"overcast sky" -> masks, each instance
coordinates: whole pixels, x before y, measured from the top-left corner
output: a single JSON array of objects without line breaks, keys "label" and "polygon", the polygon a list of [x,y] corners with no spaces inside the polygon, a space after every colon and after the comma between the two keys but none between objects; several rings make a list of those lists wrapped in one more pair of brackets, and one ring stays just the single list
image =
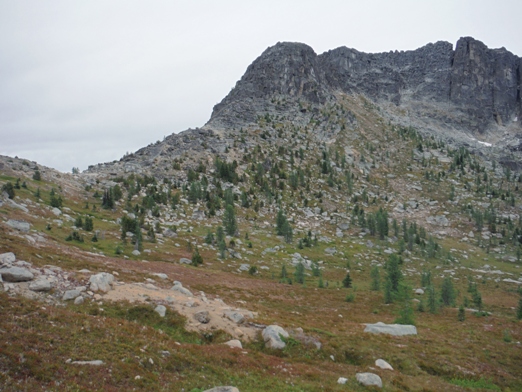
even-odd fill
[{"label": "overcast sky", "polygon": [[443,40],[454,44],[461,36],[473,36],[492,48],[504,47],[522,57],[521,22],[522,0],[437,0],[396,0],[368,1],[334,0],[192,1],[135,1],[131,0],[109,1],[0,0],[0,154],[25,158],[69,173],[74,166],[84,170],[89,165],[118,159],[169,134],[204,125],[209,119],[213,106],[227,94],[244,73],[248,65],[268,47],[280,41],[304,42],[319,54],[342,45],[366,52],[415,49],[428,43]]}]

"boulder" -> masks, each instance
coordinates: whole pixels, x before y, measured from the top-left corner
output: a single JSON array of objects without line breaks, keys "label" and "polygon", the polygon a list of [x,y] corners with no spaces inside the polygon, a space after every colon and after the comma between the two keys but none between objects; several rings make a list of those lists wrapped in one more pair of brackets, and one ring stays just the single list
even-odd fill
[{"label": "boulder", "polygon": [[210,319],[209,312],[207,311],[201,311],[197,312],[193,315],[194,319],[203,324],[205,324],[209,323]]},{"label": "boulder", "polygon": [[164,280],[168,279],[168,276],[164,273],[153,273],[152,275],[159,277],[159,278]]},{"label": "boulder", "polygon": [[348,382],[347,378],[342,377],[338,377],[340,378],[337,381],[337,383],[342,385],[346,384],[347,380]]},{"label": "boulder", "polygon": [[230,347],[231,348],[242,348],[242,345],[240,341],[236,339],[235,339],[228,341],[224,343],[226,345]]},{"label": "boulder", "polygon": [[263,330],[262,334],[266,347],[274,349],[283,349],[286,345],[286,344],[281,337],[288,338],[289,336],[288,332],[281,327],[276,325],[270,325]]},{"label": "boulder", "polygon": [[166,307],[162,305],[159,305],[153,310],[161,316],[159,317],[165,317],[166,311]]},{"label": "boulder", "polygon": [[182,286],[181,282],[175,280],[174,285],[171,289],[172,290],[180,292],[180,293],[185,295],[191,297],[193,296],[192,292]]},{"label": "boulder", "polygon": [[69,300],[76,299],[82,293],[78,290],[67,290],[64,294],[62,298],[63,301],[67,301]]},{"label": "boulder", "polygon": [[132,255],[137,256],[141,255],[141,252],[138,250],[133,250],[132,253]]},{"label": "boulder", "polygon": [[364,332],[376,333],[380,333],[392,335],[396,336],[413,335],[417,335],[417,331],[415,326],[411,325],[391,324],[387,324],[379,322],[375,324],[365,324],[366,326]]},{"label": "boulder", "polygon": [[0,269],[0,274],[5,282],[18,282],[29,281],[34,279],[34,275],[28,269],[14,266],[15,267],[9,267]]},{"label": "boulder", "polygon": [[112,285],[114,281],[114,276],[109,273],[103,272],[98,274],[92,275],[89,280],[90,286],[90,290],[94,292],[98,291],[107,292],[112,289]]},{"label": "boulder", "polygon": [[84,298],[83,296],[79,296],[75,298],[74,303],[76,305],[80,305],[84,303]]},{"label": "boulder", "polygon": [[70,363],[77,365],[85,365],[100,366],[104,364],[104,362],[100,360],[92,360],[90,361],[73,361]]},{"label": "boulder", "polygon": [[16,261],[16,258],[14,254],[15,253],[10,252],[6,253],[0,254],[0,264],[10,265]]},{"label": "boulder", "polygon": [[37,292],[43,292],[50,291],[51,289],[51,283],[46,279],[42,277],[41,277],[30,283],[29,288],[31,290]]},{"label": "boulder", "polygon": [[230,386],[217,386],[219,387],[214,387],[214,388],[203,391],[204,392],[239,392],[239,391],[236,387]]},{"label": "boulder", "polygon": [[163,234],[164,236],[169,238],[173,238],[178,236],[177,233],[172,230],[167,228],[168,229],[163,230]]},{"label": "boulder", "polygon": [[179,263],[182,264],[189,264],[189,265],[193,262],[189,259],[187,258],[180,258]]},{"label": "boulder", "polygon": [[357,381],[361,384],[365,386],[375,386],[381,388],[382,388],[382,382],[381,378],[377,375],[372,373],[357,373],[356,376]]},{"label": "boulder", "polygon": [[7,225],[14,229],[18,230],[22,232],[28,232],[30,229],[30,224],[24,221],[20,220],[15,220],[11,219],[7,221]]},{"label": "boulder", "polygon": [[245,316],[241,313],[237,311],[232,311],[228,310],[230,311],[225,311],[224,314],[227,318],[237,324],[242,324],[245,320]]},{"label": "boulder", "polygon": [[394,370],[392,366],[389,363],[382,359],[378,359],[375,361],[375,365],[380,368],[384,370]]},{"label": "boulder", "polygon": [[419,295],[423,295],[424,294],[424,290],[420,288],[419,288],[415,290],[415,294]]}]

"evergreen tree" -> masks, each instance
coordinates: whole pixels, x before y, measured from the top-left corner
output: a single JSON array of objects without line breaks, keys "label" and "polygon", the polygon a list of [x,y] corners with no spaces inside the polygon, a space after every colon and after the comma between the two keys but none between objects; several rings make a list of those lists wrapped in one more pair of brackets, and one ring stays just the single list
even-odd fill
[{"label": "evergreen tree", "polygon": [[284,263],[282,266],[280,277],[282,280],[286,280],[288,277],[286,266]]},{"label": "evergreen tree", "polygon": [[455,290],[453,284],[453,283],[450,277],[445,277],[442,284],[441,291],[441,300],[443,305],[446,306],[450,306],[454,304],[456,296]]},{"label": "evergreen tree", "polygon": [[285,221],[285,222],[282,229],[282,235],[284,236],[285,242],[290,243],[292,242],[293,238],[293,230],[288,221]]},{"label": "evergreen tree", "polygon": [[386,266],[387,272],[387,280],[389,280],[391,284],[391,288],[392,292],[398,292],[399,288],[399,284],[403,277],[400,268],[399,264],[400,260],[398,256],[394,254],[391,254],[388,261]]},{"label": "evergreen tree", "polygon": [[8,182],[2,186],[2,192],[6,192],[8,196],[9,199],[14,199],[15,195],[15,192],[13,184],[10,182]]},{"label": "evergreen tree", "polygon": [[379,268],[376,266],[372,268],[371,273],[372,282],[371,283],[371,290],[376,291],[380,290],[380,275]]},{"label": "evergreen tree", "polygon": [[384,302],[387,304],[389,304],[393,302],[392,285],[390,279],[386,279],[385,281],[384,288]]},{"label": "evergreen tree", "polygon": [[423,271],[421,275],[421,286],[424,287],[428,287],[432,285],[431,278],[431,271]]},{"label": "evergreen tree", "polygon": [[235,236],[236,233],[238,228],[237,225],[236,219],[235,212],[233,205],[228,204],[226,207],[225,212],[223,216],[223,226],[225,230],[226,233],[231,236]]},{"label": "evergreen tree", "polygon": [[521,297],[518,304],[517,311],[516,315],[518,320],[522,320],[522,297]]},{"label": "evergreen tree", "polygon": [[214,243],[214,236],[213,234],[209,229],[205,238],[205,243],[210,245]]},{"label": "evergreen tree", "polygon": [[437,305],[436,294],[435,290],[433,286],[429,286],[427,289],[428,295],[428,308],[429,312],[433,314],[437,312]]},{"label": "evergreen tree", "polygon": [[344,288],[348,288],[352,287],[352,280],[349,272],[348,271],[345,277],[342,282]]},{"label": "evergreen tree", "polygon": [[135,234],[133,239],[134,241],[134,248],[135,250],[142,251],[143,248],[142,243],[143,239],[142,238],[141,228],[137,220],[135,222]]},{"label": "evergreen tree", "polygon": [[192,256],[191,263],[192,265],[197,266],[201,264],[203,264],[203,259],[199,252],[198,248],[197,246]]},{"label": "evergreen tree", "polygon": [[33,175],[33,180],[38,181],[42,180],[41,179],[41,174],[39,170],[35,170],[35,171]]},{"label": "evergreen tree", "polygon": [[295,281],[298,283],[303,284],[305,279],[304,270],[304,266],[302,263],[298,263],[295,270],[294,275]]},{"label": "evergreen tree", "polygon": [[415,324],[414,315],[414,311],[412,307],[410,294],[411,290],[411,287],[401,283],[399,287],[398,297],[402,303],[399,312],[399,317],[395,321],[395,323],[400,324],[413,325]]},{"label": "evergreen tree", "polygon": [[113,209],[114,207],[114,200],[112,192],[112,188],[107,188],[109,189],[105,189],[104,192],[102,199],[102,208],[107,209]]},{"label": "evergreen tree", "polygon": [[286,217],[283,211],[283,210],[280,209],[278,212],[276,219],[276,234],[279,235],[283,235],[283,228],[285,224],[287,221]]},{"label": "evergreen tree", "polygon": [[465,309],[463,305],[462,304],[459,308],[458,313],[458,321],[459,321],[463,322],[465,319]]},{"label": "evergreen tree", "polygon": [[93,219],[91,217],[87,216],[86,218],[85,216],[85,221],[83,227],[84,225],[84,230],[88,231],[92,231],[93,229]]}]

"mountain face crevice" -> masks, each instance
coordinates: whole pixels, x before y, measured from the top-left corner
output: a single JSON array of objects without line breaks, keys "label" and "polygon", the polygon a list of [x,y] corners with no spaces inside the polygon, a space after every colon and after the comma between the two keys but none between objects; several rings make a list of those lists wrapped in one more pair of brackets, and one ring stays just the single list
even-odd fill
[{"label": "mountain face crevice", "polygon": [[452,44],[440,41],[428,44],[416,50],[373,54],[342,47],[317,55],[309,46],[299,43],[279,43],[269,48],[249,66],[245,74],[226,98],[215,106],[208,125],[212,127],[237,126],[239,122],[250,123],[255,122],[256,116],[267,105],[267,101],[275,97],[284,97],[290,100],[306,101],[312,104],[321,104],[334,99],[335,92],[350,94],[362,94],[376,102],[386,102],[415,111],[420,103],[423,109],[422,115],[430,115],[428,108],[433,112],[447,111],[452,122],[442,124],[447,128],[453,127],[466,132],[480,135],[492,127],[511,124],[522,125],[520,97],[520,67],[521,59],[505,49],[490,49],[483,43],[470,37],[459,39],[454,49]]}]

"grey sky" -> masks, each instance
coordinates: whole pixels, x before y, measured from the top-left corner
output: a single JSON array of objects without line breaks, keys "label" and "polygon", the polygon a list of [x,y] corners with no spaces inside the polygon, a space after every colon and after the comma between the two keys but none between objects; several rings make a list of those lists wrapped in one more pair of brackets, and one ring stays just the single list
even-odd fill
[{"label": "grey sky", "polygon": [[118,159],[126,153],[134,151],[167,135],[202,125],[209,119],[213,106],[225,96],[243,74],[247,66],[268,47],[279,41],[305,42],[319,54],[342,45],[367,52],[415,49],[428,43],[444,40],[454,44],[461,36],[473,36],[492,48],[503,47],[522,57],[522,41],[519,36],[522,2],[518,0],[476,1],[441,0],[307,1],[266,0],[261,2],[224,0],[218,1],[135,1],[131,0],[109,1],[0,0],[0,154],[21,157],[64,171],[77,167],[83,170],[89,165]]}]

